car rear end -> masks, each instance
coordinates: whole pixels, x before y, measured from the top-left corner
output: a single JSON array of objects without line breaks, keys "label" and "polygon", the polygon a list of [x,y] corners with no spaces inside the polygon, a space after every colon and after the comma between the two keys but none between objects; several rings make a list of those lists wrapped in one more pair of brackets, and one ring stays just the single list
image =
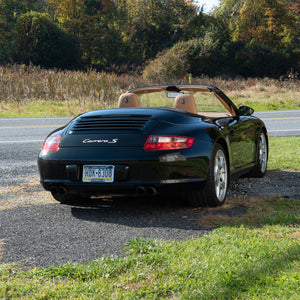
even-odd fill
[{"label": "car rear end", "polygon": [[206,179],[211,150],[213,143],[208,133],[209,124],[204,124],[200,118],[168,109],[116,109],[112,110],[90,112],[82,115],[70,122],[65,128],[54,132],[46,139],[38,159],[41,181],[44,188],[48,191],[78,193],[98,196],[105,195],[152,195],[158,193],[168,193],[183,189],[196,188]]}]

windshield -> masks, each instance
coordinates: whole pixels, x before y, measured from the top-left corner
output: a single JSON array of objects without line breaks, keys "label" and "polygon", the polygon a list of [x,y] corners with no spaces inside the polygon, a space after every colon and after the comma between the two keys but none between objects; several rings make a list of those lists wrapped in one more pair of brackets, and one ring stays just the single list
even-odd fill
[{"label": "windshield", "polygon": [[138,95],[141,107],[174,107],[175,99],[177,96],[184,95],[192,95],[195,101],[198,113],[200,114],[212,112],[217,112],[227,114],[229,114],[228,110],[227,110],[215,95],[211,92],[195,92],[187,91],[175,92],[171,92],[161,91],[163,92],[158,92],[143,94]]}]

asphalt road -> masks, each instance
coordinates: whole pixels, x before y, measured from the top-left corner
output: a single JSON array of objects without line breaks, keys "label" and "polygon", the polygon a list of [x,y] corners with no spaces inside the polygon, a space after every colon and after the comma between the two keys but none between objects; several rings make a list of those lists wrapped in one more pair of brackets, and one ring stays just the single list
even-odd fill
[{"label": "asphalt road", "polygon": [[[41,145],[44,139],[48,134],[50,132],[56,128],[65,124],[72,118],[68,117],[60,117],[52,118],[48,117],[46,118],[0,118],[0,145],[13,144],[36,143]],[[290,110],[288,111],[276,111],[256,112],[254,115],[262,119],[265,123],[270,136],[300,136],[300,110]]]},{"label": "asphalt road", "polygon": [[262,119],[266,125],[269,135],[274,137],[299,136],[300,134],[300,110],[289,110],[285,111],[271,111],[259,112],[255,112],[254,115]]},{"label": "asphalt road", "polygon": [[[124,253],[122,245],[130,239],[138,237],[155,238],[168,240],[185,239],[192,236],[200,236],[207,232],[207,228],[199,225],[198,220],[202,216],[212,211],[190,209],[170,200],[162,202],[155,199],[143,200],[124,199],[112,202],[108,201],[91,202],[86,207],[82,207],[62,205],[48,199],[48,193],[44,192],[38,183],[38,173],[36,160],[45,136],[51,131],[69,121],[70,118],[12,118],[0,120],[0,263],[20,261],[24,266],[45,266],[68,262],[87,261],[98,258],[105,254],[114,255],[120,255]],[[271,136],[300,135],[300,110],[284,112],[268,112],[255,114],[264,119]],[[222,214],[235,215],[243,213],[243,207],[233,208],[222,210]],[[28,198],[43,202],[36,205],[27,205],[22,202]],[[294,179],[295,174],[287,175]],[[240,195],[240,189],[236,193]]]}]

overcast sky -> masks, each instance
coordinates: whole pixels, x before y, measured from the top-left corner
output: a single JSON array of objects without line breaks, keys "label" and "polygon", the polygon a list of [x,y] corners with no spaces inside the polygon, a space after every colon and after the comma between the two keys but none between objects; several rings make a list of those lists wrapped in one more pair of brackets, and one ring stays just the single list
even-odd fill
[{"label": "overcast sky", "polygon": [[196,0],[197,3],[198,1],[199,6],[200,6],[204,5],[204,11],[207,12],[211,11],[211,10],[214,6],[218,6],[219,4],[219,0]]}]

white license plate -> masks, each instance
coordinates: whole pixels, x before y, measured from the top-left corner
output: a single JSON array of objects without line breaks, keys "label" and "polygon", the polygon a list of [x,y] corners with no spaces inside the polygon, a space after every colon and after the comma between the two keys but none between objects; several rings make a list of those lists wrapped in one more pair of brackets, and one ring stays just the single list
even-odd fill
[{"label": "white license plate", "polygon": [[84,165],[83,168],[83,176],[82,178],[83,182],[102,182],[106,183],[113,182],[114,180],[114,166],[108,165]]}]

